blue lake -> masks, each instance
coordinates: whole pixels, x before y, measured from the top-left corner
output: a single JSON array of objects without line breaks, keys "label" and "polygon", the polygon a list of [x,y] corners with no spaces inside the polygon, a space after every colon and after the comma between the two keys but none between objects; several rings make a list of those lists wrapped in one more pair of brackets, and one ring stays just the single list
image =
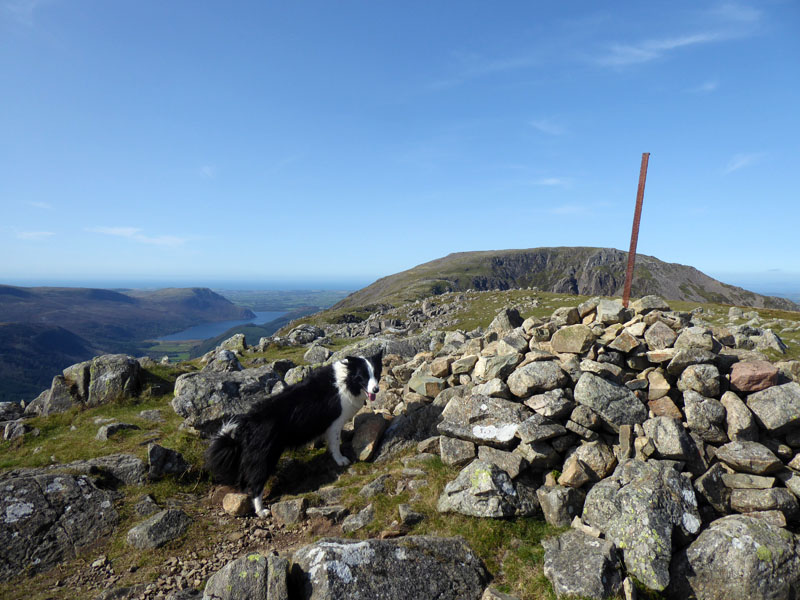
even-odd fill
[{"label": "blue lake", "polygon": [[255,312],[254,310],[255,317],[247,320],[239,320],[212,322],[199,325],[192,327],[180,332],[158,338],[158,341],[174,341],[197,340],[203,340],[215,337],[234,327],[251,323],[260,325],[274,320],[287,313],[283,311],[273,311]]}]

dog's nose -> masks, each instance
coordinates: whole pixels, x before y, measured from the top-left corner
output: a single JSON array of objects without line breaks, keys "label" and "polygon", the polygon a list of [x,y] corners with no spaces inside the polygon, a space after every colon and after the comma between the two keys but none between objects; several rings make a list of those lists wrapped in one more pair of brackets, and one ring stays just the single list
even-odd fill
[{"label": "dog's nose", "polygon": [[380,391],[379,386],[376,385],[371,388],[370,393],[376,394]]}]

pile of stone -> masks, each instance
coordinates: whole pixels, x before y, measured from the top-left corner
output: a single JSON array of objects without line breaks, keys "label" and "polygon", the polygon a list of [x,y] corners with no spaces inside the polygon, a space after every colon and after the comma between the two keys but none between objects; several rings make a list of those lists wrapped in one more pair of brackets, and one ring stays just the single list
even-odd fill
[{"label": "pile of stone", "polygon": [[[549,319],[522,319],[517,310],[503,309],[484,334],[452,332],[438,336],[435,350],[406,361],[389,355],[384,394],[398,401],[389,411],[406,414],[427,406],[439,406],[439,452],[444,463],[464,467],[458,477],[447,485],[439,500],[439,509],[480,517],[508,517],[543,513],[547,522],[576,528],[546,546],[545,571],[559,593],[605,598],[620,593],[627,573],[647,588],[683,598],[696,594],[702,598],[747,597],[789,597],[800,589],[799,541],[789,530],[800,518],[800,362],[771,363],[754,348],[786,349],[776,334],[753,326],[715,327],[702,322],[702,313],[673,312],[661,298],[645,297],[625,310],[620,301],[592,299],[576,307],[557,309]],[[593,573],[576,572],[574,565],[581,562]]]}]

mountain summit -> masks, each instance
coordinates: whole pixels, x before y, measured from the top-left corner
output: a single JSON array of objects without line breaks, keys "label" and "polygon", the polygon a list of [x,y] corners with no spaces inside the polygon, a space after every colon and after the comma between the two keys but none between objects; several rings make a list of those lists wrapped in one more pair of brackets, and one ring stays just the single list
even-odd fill
[{"label": "mountain summit", "polygon": [[[333,309],[347,309],[379,303],[397,304],[450,291],[526,288],[535,286],[542,291],[584,295],[621,296],[624,284],[628,253],[613,248],[571,247],[545,247],[532,249],[462,252],[449,255],[381,279],[349,296],[336,305]],[[787,310],[800,310],[800,306],[786,299],[761,295],[716,280],[690,266],[664,262],[654,257],[638,254],[632,287],[632,296],[658,295],[671,300],[710,302],[743,306],[777,308]]]}]

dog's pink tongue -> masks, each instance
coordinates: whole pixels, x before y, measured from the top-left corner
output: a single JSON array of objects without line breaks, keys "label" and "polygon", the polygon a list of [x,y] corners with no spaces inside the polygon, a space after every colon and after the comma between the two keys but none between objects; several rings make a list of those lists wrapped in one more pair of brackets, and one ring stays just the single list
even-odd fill
[{"label": "dog's pink tongue", "polygon": [[376,397],[376,394],[368,392],[367,391],[367,396],[369,401],[372,402],[374,402]]}]

